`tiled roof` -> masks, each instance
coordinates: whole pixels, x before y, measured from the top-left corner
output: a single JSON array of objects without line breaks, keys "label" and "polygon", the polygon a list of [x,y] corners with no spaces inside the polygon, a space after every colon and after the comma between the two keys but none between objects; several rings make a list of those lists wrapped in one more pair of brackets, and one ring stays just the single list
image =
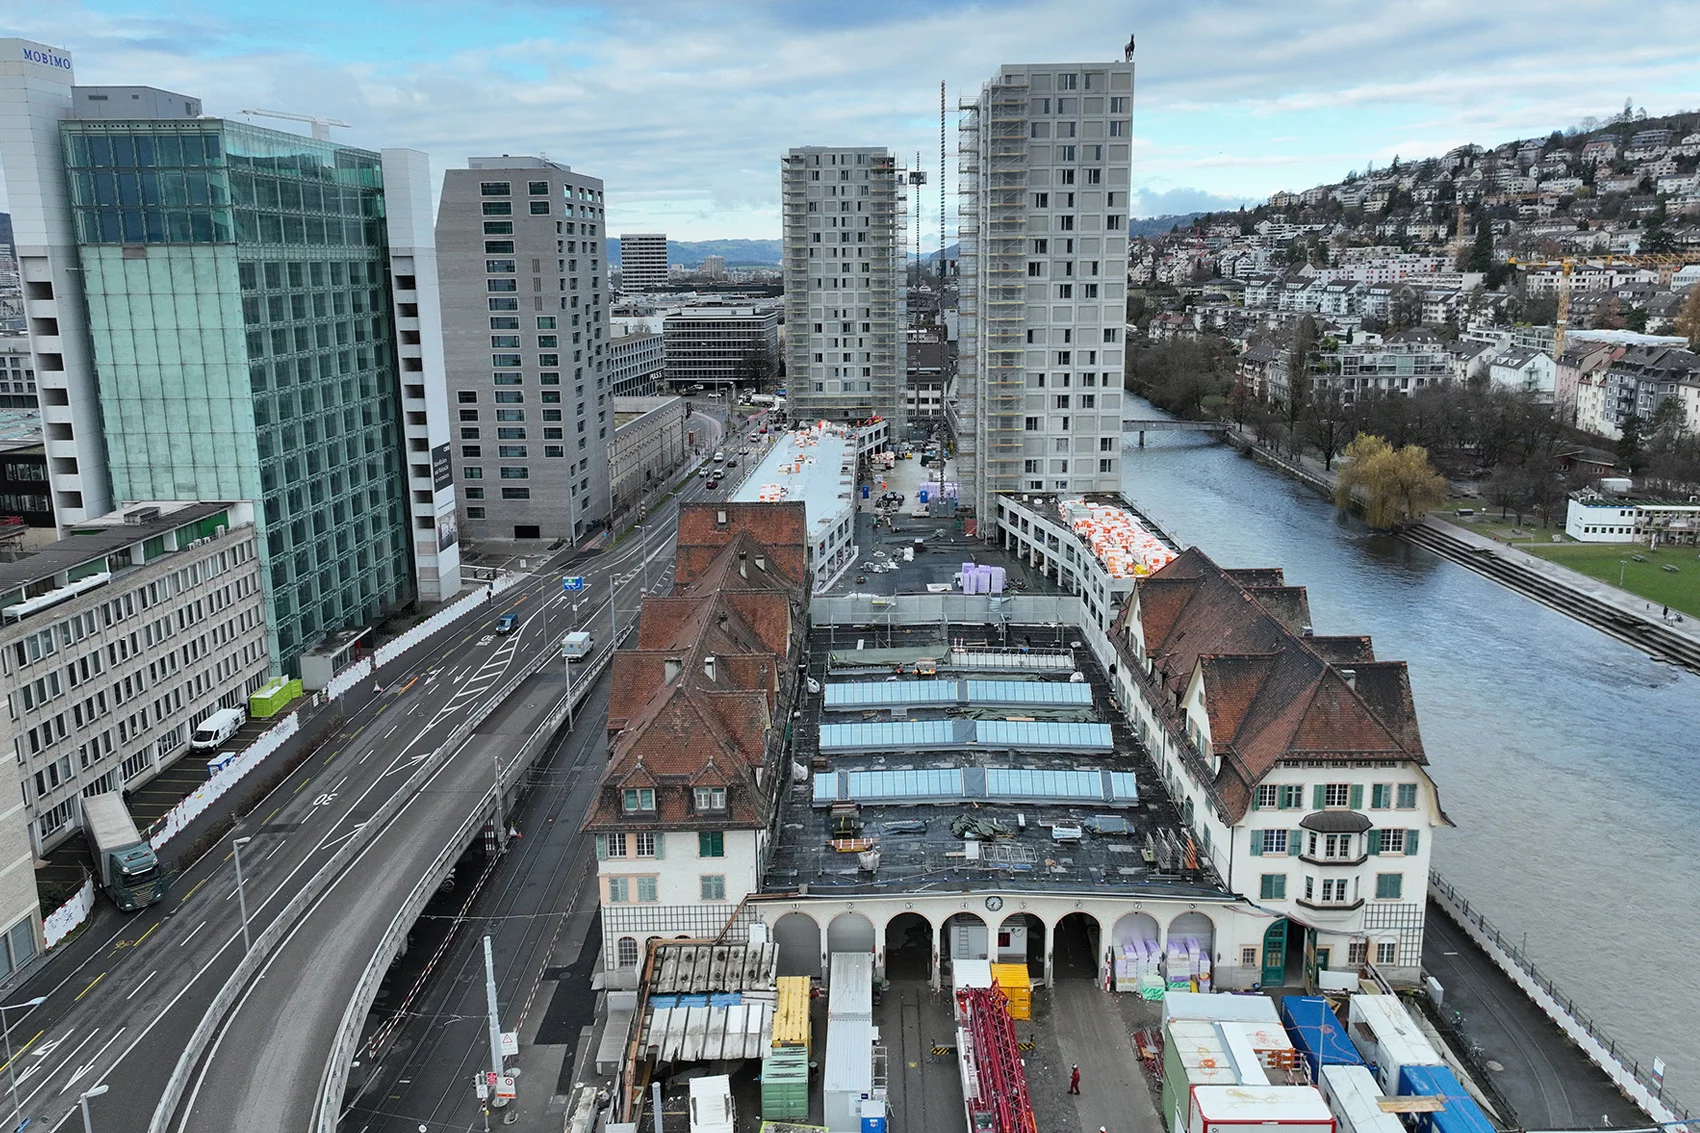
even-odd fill
[{"label": "tiled roof", "polygon": [[[796,505],[758,504],[755,509],[784,509],[785,515],[745,511],[721,529],[714,504],[708,509],[709,548],[699,530],[697,548],[710,554],[691,578],[668,597],[644,599],[635,646],[614,656],[608,719],[610,751],[600,790],[583,827],[588,830],[761,828],[767,824],[781,777],[773,766],[776,721],[784,720],[795,688],[795,665],[806,615],[806,590],[782,565],[785,546],[759,542],[758,530],[784,537]],[[727,810],[696,813],[692,788],[704,785],[725,786]],[[655,790],[655,811],[629,815],[622,810],[623,791],[638,786]]]},{"label": "tiled roof", "polygon": [[[1405,760],[1426,763],[1404,662],[1375,661],[1371,639],[1361,636],[1316,638],[1305,634],[1309,607],[1302,588],[1245,585],[1279,577],[1273,573],[1224,570],[1194,547],[1142,582],[1136,603],[1146,651],[1168,707],[1175,710],[1196,672],[1202,675],[1213,754],[1220,761],[1211,787],[1231,822],[1243,816],[1253,787],[1283,760]],[[1129,617],[1136,604],[1129,603],[1122,616]]]},{"label": "tiled roof", "polygon": [[808,577],[808,542],[805,507],[800,501],[783,503],[701,503],[682,506],[680,512],[675,571],[676,586],[688,586],[714,567],[723,579],[738,568],[738,560],[719,561],[719,550],[736,541],[743,543],[752,560],[758,552],[765,554],[770,569],[795,581]]}]

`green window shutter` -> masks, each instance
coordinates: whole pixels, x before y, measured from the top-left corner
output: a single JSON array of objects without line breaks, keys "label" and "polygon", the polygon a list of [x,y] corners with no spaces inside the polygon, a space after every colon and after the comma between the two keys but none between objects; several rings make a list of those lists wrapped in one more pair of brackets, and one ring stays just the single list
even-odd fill
[{"label": "green window shutter", "polygon": [[1318,784],[1313,787],[1313,810],[1321,810],[1325,808],[1326,804],[1326,785]]},{"label": "green window shutter", "polygon": [[665,833],[658,831],[654,835],[654,857],[662,860],[665,856]]},{"label": "green window shutter", "polygon": [[1406,840],[1405,853],[1412,856],[1418,852],[1419,844],[1419,831],[1415,829],[1409,829],[1406,833]]},{"label": "green window shutter", "polygon": [[1363,801],[1364,793],[1362,784],[1354,784],[1350,786],[1349,797],[1349,804],[1351,809],[1356,810],[1361,810],[1363,806]]},{"label": "green window shutter", "polygon": [[1252,789],[1251,808],[1254,810],[1261,809],[1260,794],[1260,789],[1254,786]]},{"label": "green window shutter", "polygon": [[706,832],[699,832],[698,836],[699,848],[699,857],[706,857],[710,856],[710,835]]},{"label": "green window shutter", "polygon": [[1367,833],[1368,845],[1368,855],[1380,855],[1382,851],[1382,832],[1377,829],[1372,829]]},{"label": "green window shutter", "polygon": [[1250,832],[1250,854],[1253,856],[1261,856],[1263,852],[1263,848],[1264,832],[1260,830],[1254,830]]},{"label": "green window shutter", "polygon": [[1289,832],[1288,849],[1289,854],[1296,856],[1302,854],[1305,847],[1304,836],[1305,832],[1301,829],[1294,829]]},{"label": "green window shutter", "polygon": [[595,852],[595,856],[598,861],[607,859],[607,836],[604,834],[598,834],[594,836]]}]

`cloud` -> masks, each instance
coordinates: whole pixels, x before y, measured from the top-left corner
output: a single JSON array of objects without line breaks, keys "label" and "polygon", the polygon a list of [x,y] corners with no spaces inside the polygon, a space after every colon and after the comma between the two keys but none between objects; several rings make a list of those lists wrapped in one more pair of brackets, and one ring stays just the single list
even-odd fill
[{"label": "cloud", "polygon": [[1152,217],[1194,212],[1226,211],[1261,203],[1263,198],[1251,198],[1218,194],[1191,187],[1176,187],[1162,190],[1144,189],[1135,190],[1131,195],[1132,202],[1131,215],[1138,217]]},{"label": "cloud", "polygon": [[[684,239],[776,236],[780,230],[778,160],[791,145],[882,145],[929,170],[921,227],[938,237],[939,80],[946,80],[947,214],[955,213],[957,105],[1009,61],[1119,58],[1128,29],[1137,28],[1134,186],[1149,208],[1167,210],[1169,194],[1215,207],[1335,179],[1364,164],[1543,132],[1616,109],[1627,93],[1653,111],[1700,104],[1700,26],[1682,0],[1653,0],[1604,13],[1584,0],[1427,0],[1414,4],[1327,0],[1278,7],[1245,0],[868,0],[864,2],[645,0],[369,0],[364,4],[293,0],[285,17],[253,0],[183,0],[142,10],[134,0],[76,0],[8,13],[14,32],[73,50],[82,82],[153,84],[198,95],[215,115],[260,106],[339,118],[355,125],[338,136],[355,145],[423,148],[439,170],[484,153],[542,153],[606,181],[611,229],[662,230]],[[1529,27],[1565,27],[1565,36],[1528,35]]]}]

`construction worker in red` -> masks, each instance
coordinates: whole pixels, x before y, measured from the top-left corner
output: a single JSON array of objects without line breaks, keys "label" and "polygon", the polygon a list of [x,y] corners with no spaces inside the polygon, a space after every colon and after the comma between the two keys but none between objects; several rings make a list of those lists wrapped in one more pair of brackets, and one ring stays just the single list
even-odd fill
[{"label": "construction worker in red", "polygon": [[1078,1065],[1074,1064],[1071,1068],[1071,1075],[1068,1093],[1077,1095],[1081,1093],[1079,1086],[1080,1078],[1080,1073]]}]

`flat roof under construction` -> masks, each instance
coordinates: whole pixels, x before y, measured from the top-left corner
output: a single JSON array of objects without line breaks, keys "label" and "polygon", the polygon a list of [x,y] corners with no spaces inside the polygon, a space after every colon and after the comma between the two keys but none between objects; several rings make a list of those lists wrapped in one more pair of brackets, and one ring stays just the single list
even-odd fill
[{"label": "flat roof under construction", "polygon": [[825,753],[957,749],[969,747],[1029,751],[1113,752],[1114,748],[1110,724],[1042,721],[944,719],[820,725],[819,751]]}]

